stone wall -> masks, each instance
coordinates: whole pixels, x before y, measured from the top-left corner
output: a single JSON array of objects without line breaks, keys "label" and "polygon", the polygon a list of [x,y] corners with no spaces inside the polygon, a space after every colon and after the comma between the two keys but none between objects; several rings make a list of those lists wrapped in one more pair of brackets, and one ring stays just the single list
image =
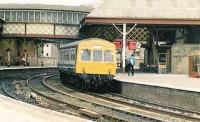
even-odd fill
[{"label": "stone wall", "polygon": [[[33,59],[37,58],[36,52],[37,48],[36,45],[35,45],[33,40],[27,40],[27,42],[24,42],[24,39],[18,39],[12,38],[14,39],[1,39],[0,42],[0,65],[6,65],[6,63],[8,59],[8,53],[5,51],[9,48],[10,48],[11,56],[11,61],[12,65],[17,65],[17,62],[19,62],[25,54],[25,50],[26,50],[28,55],[27,55],[28,57],[27,58],[28,62],[34,62],[30,60],[35,60]],[[35,65],[37,64],[32,64]],[[30,65],[32,65],[31,63]]]},{"label": "stone wall", "polygon": [[194,55],[200,55],[200,44],[174,44],[172,47],[172,55],[171,59],[172,57],[171,64],[172,74],[188,74],[189,70],[189,56]]},{"label": "stone wall", "polygon": [[131,83],[125,82],[118,82],[119,84],[118,89],[121,89],[121,95],[125,96],[129,98],[141,101],[149,102],[150,103],[158,104],[166,106],[169,106],[173,107],[180,108],[191,111],[195,111],[200,112],[200,93],[198,92],[188,91],[161,87],[148,85]]}]

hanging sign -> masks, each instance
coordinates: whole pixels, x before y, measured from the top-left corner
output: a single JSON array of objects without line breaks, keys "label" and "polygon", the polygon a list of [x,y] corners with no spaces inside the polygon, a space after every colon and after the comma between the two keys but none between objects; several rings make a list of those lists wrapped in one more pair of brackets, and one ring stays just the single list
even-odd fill
[{"label": "hanging sign", "polygon": [[120,49],[122,46],[122,40],[118,39],[117,38],[114,42],[114,43],[116,47],[116,49]]},{"label": "hanging sign", "polygon": [[137,42],[133,40],[129,40],[128,42],[128,46],[129,50],[135,50],[137,47]]}]

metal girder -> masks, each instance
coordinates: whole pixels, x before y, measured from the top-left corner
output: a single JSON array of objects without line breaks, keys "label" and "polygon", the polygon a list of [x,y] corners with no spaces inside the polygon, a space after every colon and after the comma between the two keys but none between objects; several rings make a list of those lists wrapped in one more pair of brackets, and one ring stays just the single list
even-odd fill
[{"label": "metal girder", "polygon": [[75,25],[57,24],[48,24],[30,23],[5,23],[3,27],[3,31],[2,36],[5,37],[31,37],[48,38],[56,38],[60,39],[65,38],[73,39],[77,39],[79,34],[79,25]]},{"label": "metal girder", "polygon": [[[122,33],[122,27],[121,25],[117,25],[115,26],[119,29],[118,30],[112,25],[86,25],[88,26],[83,26],[80,30],[80,37],[85,38],[89,38],[93,37],[98,38],[102,38],[107,40],[114,41],[116,39],[121,39],[123,38],[121,32],[120,34],[120,30]],[[149,30],[145,27],[136,27],[133,29],[127,35],[127,39],[130,39],[140,41],[147,41],[149,38]],[[129,30],[133,27],[128,25],[127,26],[127,30]]]}]

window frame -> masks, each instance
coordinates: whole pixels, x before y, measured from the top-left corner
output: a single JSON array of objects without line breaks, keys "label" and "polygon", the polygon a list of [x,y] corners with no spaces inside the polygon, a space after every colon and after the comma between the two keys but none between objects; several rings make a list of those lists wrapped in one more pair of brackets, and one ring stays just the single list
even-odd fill
[{"label": "window frame", "polygon": [[[95,62],[103,62],[103,53],[104,51],[99,49],[96,49],[92,50],[92,61]],[[99,58],[100,55],[98,53],[97,57],[94,57],[94,52],[97,51],[101,52],[101,60],[94,60],[94,58]]]},{"label": "window frame", "polygon": [[[85,49],[81,49],[80,61],[81,60],[83,62],[90,62],[92,58],[92,50],[91,49],[83,48]],[[81,52],[86,50],[90,52],[89,54],[89,58],[87,58],[88,60],[83,59],[85,60],[83,60],[82,56],[83,52]]]}]

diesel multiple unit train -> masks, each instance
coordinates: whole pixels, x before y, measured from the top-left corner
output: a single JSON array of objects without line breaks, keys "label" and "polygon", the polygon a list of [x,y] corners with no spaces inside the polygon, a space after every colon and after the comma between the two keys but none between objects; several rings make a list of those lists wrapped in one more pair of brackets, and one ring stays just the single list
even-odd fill
[{"label": "diesel multiple unit train", "polygon": [[72,84],[77,87],[82,89],[105,88],[109,87],[110,84],[112,80],[116,73],[116,49],[114,44],[108,41],[101,39],[96,38],[92,38],[90,39],[86,39],[66,44],[62,46],[59,50],[59,61],[58,66],[60,73],[60,78],[62,83]]}]

